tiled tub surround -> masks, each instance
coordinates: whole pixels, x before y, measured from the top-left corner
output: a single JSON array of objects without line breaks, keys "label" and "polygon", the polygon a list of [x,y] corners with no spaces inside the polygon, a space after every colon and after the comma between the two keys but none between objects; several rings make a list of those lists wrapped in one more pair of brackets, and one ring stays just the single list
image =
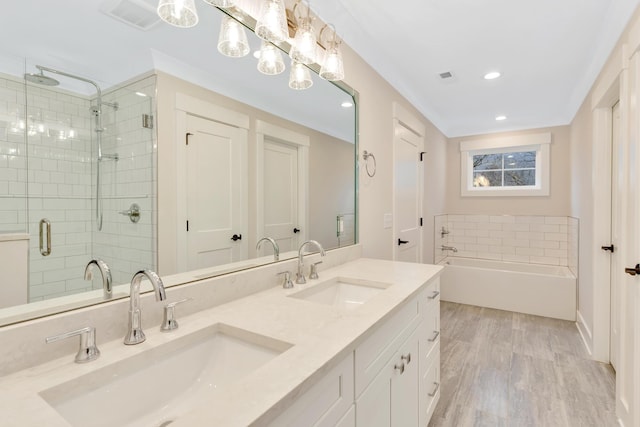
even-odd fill
[{"label": "tiled tub surround", "polygon": [[[445,214],[434,217],[434,245],[435,263],[439,263],[446,257],[461,257],[547,265],[566,266],[577,266],[578,237],[578,219],[561,216],[520,216],[498,215],[461,215]],[[440,250],[442,245],[456,247],[458,252]],[[443,227],[448,234],[440,234]]]},{"label": "tiled tub surround", "polygon": [[[291,348],[249,376],[226,387],[205,407],[201,407],[174,422],[175,426],[220,425],[231,426],[264,425],[271,421],[327,372],[333,368],[363,340],[370,329],[392,315],[402,303],[423,289],[428,280],[437,276],[442,268],[434,265],[402,264],[377,260],[360,259],[334,266],[357,256],[360,249],[358,245],[329,252],[320,272],[321,280],[342,276],[395,283],[394,285],[350,315],[323,305],[309,303],[286,297],[276,273],[295,268],[296,259],[168,290],[168,302],[190,295],[198,299],[185,304],[180,316],[180,329],[169,334],[159,333],[161,307],[148,294],[142,299],[147,341],[131,348],[122,344],[126,318],[125,300],[98,307],[18,326],[22,331],[22,347],[17,340],[17,330],[0,330],[0,338],[10,338],[7,347],[15,346],[13,352],[6,351],[1,360],[4,368],[6,359],[15,369],[17,357],[30,345],[23,342],[41,342],[46,335],[86,324],[98,324],[98,343],[103,355],[96,361],[81,366],[72,361],[78,343],[59,343],[65,350],[37,347],[40,352],[56,352],[61,358],[4,377],[0,382],[0,409],[9,425],[29,426],[33,425],[62,426],[69,425],[37,394],[46,389],[213,324],[224,323],[294,344]],[[39,363],[52,359],[50,354],[40,358]],[[305,260],[307,264],[319,255],[312,255]]]},{"label": "tiled tub surround", "polygon": [[[121,104],[117,112],[108,106],[103,107],[104,152],[120,152],[120,161],[103,161],[105,235],[98,235],[95,229],[95,153],[94,122],[90,112],[91,99],[59,89],[44,88],[7,75],[0,75],[0,202],[0,231],[29,230],[30,236],[29,302],[83,292],[100,285],[96,279],[93,284],[83,280],[84,267],[91,258],[104,257],[112,268],[115,282],[125,283],[130,277],[132,264],[152,268],[154,260],[151,214],[153,203],[153,174],[152,157],[155,135],[153,130],[140,128],[141,114],[150,112],[150,98],[144,99],[135,95],[136,90],[154,94],[155,78],[150,77],[106,93],[103,100]],[[45,217],[52,225],[52,251],[50,256],[41,257],[38,237],[39,223]],[[127,209],[134,199],[146,213],[135,227],[129,226],[118,212]],[[118,235],[112,231],[123,231]]]}]

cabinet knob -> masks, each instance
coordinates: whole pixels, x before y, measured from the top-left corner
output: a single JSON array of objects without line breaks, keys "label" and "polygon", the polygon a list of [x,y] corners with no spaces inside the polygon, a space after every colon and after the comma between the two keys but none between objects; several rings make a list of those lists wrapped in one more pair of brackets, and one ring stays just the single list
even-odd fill
[{"label": "cabinet knob", "polygon": [[440,294],[440,292],[438,291],[434,291],[432,295],[428,296],[428,299],[433,300],[439,296]]},{"label": "cabinet knob", "polygon": [[406,364],[402,363],[399,365],[394,365],[394,370],[399,371],[401,375],[402,374],[403,374],[405,370],[405,365]]},{"label": "cabinet knob", "polygon": [[406,355],[401,355],[401,360],[405,361],[407,365],[411,362],[411,353],[409,353],[405,356]]}]

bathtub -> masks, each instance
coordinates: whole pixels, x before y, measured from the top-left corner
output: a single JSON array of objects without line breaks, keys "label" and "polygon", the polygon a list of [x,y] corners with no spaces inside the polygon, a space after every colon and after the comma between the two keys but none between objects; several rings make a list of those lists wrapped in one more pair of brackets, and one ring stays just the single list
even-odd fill
[{"label": "bathtub", "polygon": [[511,311],[567,320],[576,321],[576,279],[568,267],[519,263],[456,257],[447,257],[438,264],[445,266],[441,279],[441,300]]}]

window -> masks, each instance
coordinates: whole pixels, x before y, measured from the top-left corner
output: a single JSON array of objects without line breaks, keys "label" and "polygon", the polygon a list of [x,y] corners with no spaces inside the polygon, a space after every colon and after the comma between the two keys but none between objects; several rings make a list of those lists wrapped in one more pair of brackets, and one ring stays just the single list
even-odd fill
[{"label": "window", "polygon": [[544,134],[526,135],[514,137],[468,141],[464,141],[460,143],[461,157],[461,196],[544,196],[549,194],[549,146],[551,138],[549,133]]}]

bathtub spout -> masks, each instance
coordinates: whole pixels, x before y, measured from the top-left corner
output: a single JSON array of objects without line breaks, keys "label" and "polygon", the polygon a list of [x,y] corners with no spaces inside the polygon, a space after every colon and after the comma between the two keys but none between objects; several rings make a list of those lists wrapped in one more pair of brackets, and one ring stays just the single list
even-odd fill
[{"label": "bathtub spout", "polygon": [[456,248],[452,246],[441,245],[440,249],[443,251],[445,251],[449,250],[453,252],[453,253],[457,253],[458,252],[457,248]]}]

